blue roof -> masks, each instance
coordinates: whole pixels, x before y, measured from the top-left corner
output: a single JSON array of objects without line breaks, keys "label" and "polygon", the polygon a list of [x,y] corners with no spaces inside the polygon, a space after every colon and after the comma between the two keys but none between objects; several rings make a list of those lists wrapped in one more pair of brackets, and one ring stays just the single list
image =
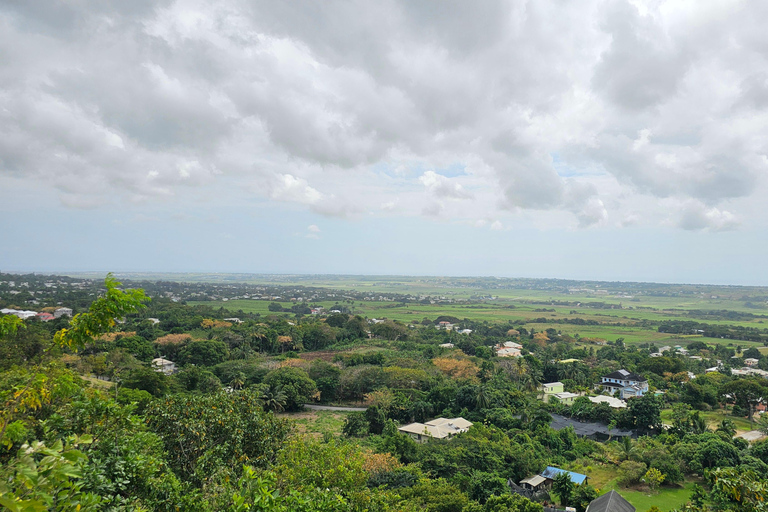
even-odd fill
[{"label": "blue roof", "polygon": [[560,473],[564,473],[569,475],[570,479],[576,484],[581,484],[585,482],[588,476],[581,474],[561,469],[554,467],[548,466],[541,474],[543,477],[554,480],[556,476]]}]

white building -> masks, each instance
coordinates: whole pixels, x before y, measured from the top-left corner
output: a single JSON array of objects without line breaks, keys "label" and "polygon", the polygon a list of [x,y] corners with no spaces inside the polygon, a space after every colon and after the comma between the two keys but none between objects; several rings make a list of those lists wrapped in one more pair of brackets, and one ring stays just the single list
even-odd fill
[{"label": "white building", "polygon": [[459,417],[450,419],[444,418],[438,418],[425,423],[412,423],[398,428],[399,431],[407,434],[420,443],[424,443],[432,439],[447,439],[459,433],[465,432],[474,424],[463,418]]},{"label": "white building", "polygon": [[54,312],[54,317],[57,318],[64,316],[72,317],[74,311],[70,308],[63,307],[56,309]]},{"label": "white building", "polygon": [[171,375],[176,372],[176,368],[175,363],[169,360],[161,358],[156,358],[152,360],[151,364],[153,368],[156,372],[161,372],[167,375]]}]

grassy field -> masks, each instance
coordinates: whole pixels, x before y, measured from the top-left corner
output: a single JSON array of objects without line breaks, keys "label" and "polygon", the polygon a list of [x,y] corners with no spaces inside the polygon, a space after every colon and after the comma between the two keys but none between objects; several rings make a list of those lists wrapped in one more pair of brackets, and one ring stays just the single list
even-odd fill
[{"label": "grassy field", "polygon": [[[717,410],[700,412],[701,417],[705,419],[709,428],[715,430],[725,418],[734,422],[734,423],[739,433],[755,429],[754,425],[751,426],[749,421],[742,417],[728,416],[722,408]],[[671,419],[672,409],[664,409],[661,415],[663,424],[671,425]]]},{"label": "grassy field", "polygon": [[[587,472],[590,484],[596,487],[602,494],[610,490],[616,490],[636,508],[637,512],[645,512],[651,507],[655,505],[663,512],[667,512],[681,506],[688,500],[695,481],[686,481],[682,486],[662,487],[657,491],[630,489],[620,487],[617,482],[617,467],[612,465],[591,466]],[[574,470],[584,472],[585,470],[579,468]]]},{"label": "grassy field", "polygon": [[341,435],[345,418],[350,413],[341,411],[306,411],[291,413],[281,413],[276,415],[279,417],[289,419],[295,424],[297,434],[320,438],[327,434],[337,437]]},{"label": "grassy field", "polygon": [[[493,323],[513,321],[523,321],[538,331],[554,328],[566,334],[605,339],[611,341],[621,338],[628,344],[654,343],[658,346],[665,345],[686,345],[697,340],[712,344],[717,343],[735,347],[739,345],[745,348],[754,346],[761,347],[762,343],[737,340],[727,340],[698,337],[681,337],[659,332],[656,327],[643,326],[644,321],[657,322],[670,319],[691,320],[695,319],[664,310],[589,309],[521,303],[513,304],[501,301],[457,304],[402,304],[384,301],[356,301],[344,305],[353,308],[354,313],[370,318],[386,318],[411,323],[419,323],[425,318],[433,320],[440,316],[449,316]],[[190,305],[207,305],[216,308],[223,307],[229,311],[273,315],[268,309],[270,301],[262,300],[230,300],[226,301],[190,301]],[[766,324],[760,324],[761,320],[735,321],[706,320],[706,323],[739,325],[764,328]],[[600,325],[578,325],[553,322],[569,318],[596,322]],[[326,301],[313,303],[330,310],[336,302]],[[288,318],[293,317],[293,313],[277,313]],[[283,307],[289,308],[292,304],[288,302],[280,302]],[[548,323],[531,321],[546,318]],[[528,293],[526,299],[530,299],[533,294]]]}]

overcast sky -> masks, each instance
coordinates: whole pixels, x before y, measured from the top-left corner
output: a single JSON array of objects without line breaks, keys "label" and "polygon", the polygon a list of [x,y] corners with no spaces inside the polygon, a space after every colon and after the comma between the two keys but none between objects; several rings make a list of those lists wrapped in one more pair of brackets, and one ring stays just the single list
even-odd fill
[{"label": "overcast sky", "polygon": [[20,2],[0,0],[0,270],[74,270],[487,275],[768,285],[768,2],[760,1],[409,1],[92,1]]}]

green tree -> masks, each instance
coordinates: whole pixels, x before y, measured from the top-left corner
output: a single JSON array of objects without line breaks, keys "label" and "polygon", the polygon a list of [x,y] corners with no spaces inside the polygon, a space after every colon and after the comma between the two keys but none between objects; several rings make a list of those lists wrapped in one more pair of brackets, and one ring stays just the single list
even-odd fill
[{"label": "green tree", "polygon": [[136,289],[120,290],[121,283],[110,273],[105,278],[106,293],[92,302],[87,312],[76,314],[71,321],[69,327],[62,329],[55,334],[54,339],[58,345],[75,350],[81,349],[88,343],[105,333],[110,331],[116,324],[116,320],[120,319],[145,307],[144,302],[149,300],[142,289]]},{"label": "green tree", "polygon": [[653,431],[660,431],[662,426],[661,417],[662,404],[658,398],[651,394],[647,394],[643,396],[632,398],[628,403],[628,415],[631,420],[631,427],[645,433]]},{"label": "green tree", "polygon": [[337,366],[321,360],[320,358],[313,361],[309,371],[309,377],[315,381],[320,395],[320,400],[326,402],[335,400],[338,394],[341,378],[341,369]]},{"label": "green tree", "polygon": [[552,490],[555,495],[557,495],[562,506],[570,506],[576,485],[567,473],[561,472],[555,478],[552,485]]},{"label": "green tree", "polygon": [[654,490],[658,488],[667,476],[657,469],[652,467],[648,469],[642,479],[650,488]]},{"label": "green tree", "polygon": [[201,484],[222,473],[235,477],[231,472],[244,463],[262,468],[274,462],[289,430],[287,422],[262,411],[262,401],[254,390],[245,390],[202,395],[175,395],[153,402],[147,409],[146,417],[150,429],[158,434],[163,440],[171,467],[183,478]]},{"label": "green tree", "polygon": [[16,512],[46,510],[66,512],[71,510],[94,511],[101,509],[102,497],[84,490],[83,465],[87,458],[77,447],[92,442],[89,436],[71,439],[66,445],[60,440],[49,446],[39,441],[23,446],[17,458],[7,465],[0,466],[0,503],[5,509]]},{"label": "green tree", "polygon": [[576,485],[572,495],[571,501],[572,505],[577,509],[577,512],[584,512],[591,502],[598,497],[598,492],[595,488],[585,482],[584,484]]},{"label": "green tree", "polygon": [[308,376],[307,372],[299,368],[285,367],[274,370],[265,376],[264,381],[272,390],[280,390],[286,395],[286,403],[285,408],[289,411],[297,411],[302,409],[304,404],[310,401],[317,394],[317,388],[315,382]]},{"label": "green tree", "polygon": [[210,340],[204,340],[200,341],[191,341],[179,352],[180,364],[193,364],[197,366],[213,366],[223,362],[227,359],[229,352],[226,343],[220,341]]}]

